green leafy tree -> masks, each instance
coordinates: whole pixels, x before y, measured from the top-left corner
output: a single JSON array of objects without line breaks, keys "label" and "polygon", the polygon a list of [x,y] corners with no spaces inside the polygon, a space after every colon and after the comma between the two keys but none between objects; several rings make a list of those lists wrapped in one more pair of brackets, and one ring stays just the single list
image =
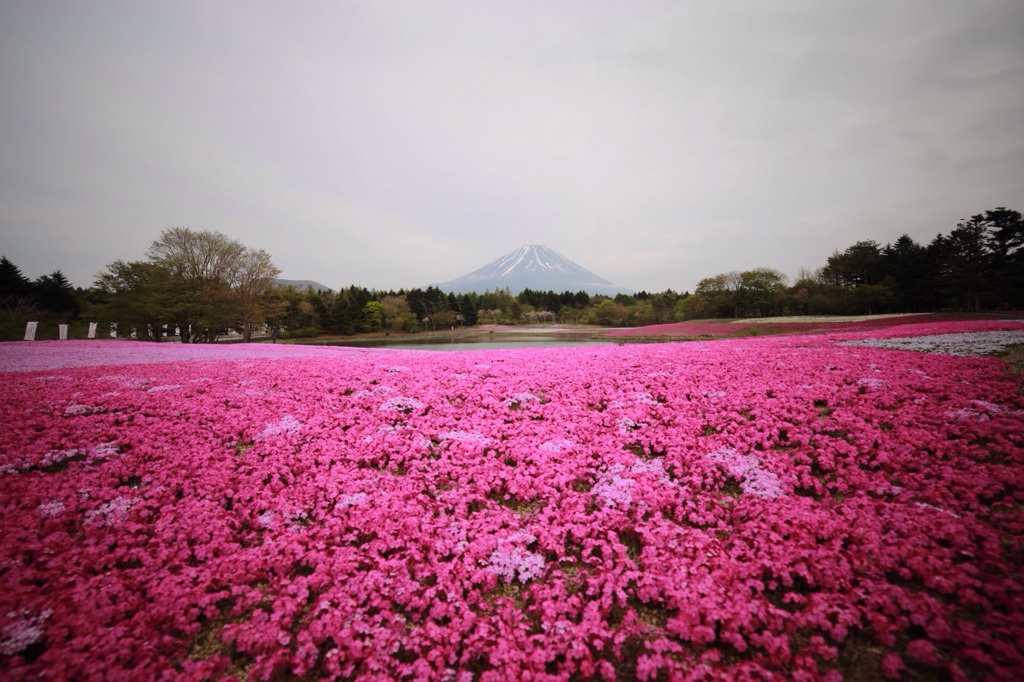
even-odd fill
[{"label": "green leafy tree", "polygon": [[92,295],[109,313],[120,317],[117,322],[133,320],[140,336],[150,336],[149,328],[177,327],[183,342],[213,342],[220,332],[232,327],[241,328],[245,340],[249,339],[253,328],[267,319],[275,302],[273,279],[279,272],[264,251],[250,249],[218,232],[193,230],[174,226],[163,231],[147,250],[147,263],[115,262],[97,277]]},{"label": "green leafy tree", "polygon": [[738,316],[738,310],[736,294],[739,281],[739,273],[720,273],[713,276],[701,279],[697,284],[693,297],[684,307],[684,313],[687,319],[730,317]]},{"label": "green leafy tree", "polygon": [[275,339],[284,329],[289,335],[300,336],[315,336],[318,330],[319,315],[313,301],[317,296],[309,287],[305,293],[293,286],[285,286],[277,285],[271,291],[266,304],[267,314],[266,322],[271,328]]},{"label": "green leafy tree", "polygon": [[605,298],[591,309],[590,319],[593,324],[604,326],[624,326],[628,323],[629,310],[624,304],[616,302],[613,298]]},{"label": "green leafy tree", "polygon": [[244,255],[246,247],[218,232],[193,230],[182,227],[173,227],[163,231],[158,239],[153,242],[147,252],[151,262],[165,269],[179,288],[173,309],[173,313],[183,341],[214,341],[219,333],[242,315],[236,300],[230,293],[230,282],[233,272]]},{"label": "green leafy tree", "polygon": [[383,310],[385,327],[392,331],[413,331],[419,328],[404,295],[389,295],[383,297],[380,302]]},{"label": "green leafy tree", "polygon": [[738,297],[745,316],[752,316],[756,317],[777,314],[781,295],[785,290],[785,276],[778,271],[770,268],[756,268],[741,273]]},{"label": "green leafy tree", "polygon": [[135,328],[138,338],[158,341],[164,324],[174,325],[173,310],[178,297],[186,294],[183,287],[161,266],[148,262],[127,262],[119,260],[107,266],[106,271],[96,276],[90,297],[97,313],[103,317],[105,322],[115,323],[124,330]]},{"label": "green leafy tree", "polygon": [[383,327],[385,318],[384,311],[384,307],[380,301],[376,300],[371,300],[366,303],[363,308],[363,316],[364,322],[370,331],[378,331]]}]

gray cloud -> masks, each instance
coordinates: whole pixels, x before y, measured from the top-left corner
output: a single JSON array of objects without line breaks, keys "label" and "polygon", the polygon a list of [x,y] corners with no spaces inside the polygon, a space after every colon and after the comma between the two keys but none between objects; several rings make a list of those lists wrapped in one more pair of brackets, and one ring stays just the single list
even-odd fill
[{"label": "gray cloud", "polygon": [[175,225],[218,230],[270,252],[287,277],[316,279],[332,286],[406,287],[455,278],[524,243],[545,243],[608,279],[635,289],[690,289],[701,278],[721,271],[765,265],[793,274],[861,238],[889,242],[905,232],[924,243],[968,215],[1001,205],[1024,207],[1024,7],[1016,2],[727,2],[547,3],[387,2],[369,3],[3,3],[0,16],[0,249],[32,277],[60,268],[83,287],[113,259],[139,259],[162,228]]}]

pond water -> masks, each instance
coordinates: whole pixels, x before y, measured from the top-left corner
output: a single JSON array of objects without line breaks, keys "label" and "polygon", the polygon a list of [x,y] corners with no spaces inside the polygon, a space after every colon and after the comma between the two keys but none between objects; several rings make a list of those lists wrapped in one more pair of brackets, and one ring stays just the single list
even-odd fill
[{"label": "pond water", "polygon": [[557,347],[591,345],[605,345],[617,342],[613,340],[574,337],[565,335],[553,336],[527,335],[489,336],[456,336],[446,339],[436,336],[421,339],[415,338],[359,340],[341,340],[328,342],[322,345],[373,348],[394,348],[398,349],[442,351]]}]

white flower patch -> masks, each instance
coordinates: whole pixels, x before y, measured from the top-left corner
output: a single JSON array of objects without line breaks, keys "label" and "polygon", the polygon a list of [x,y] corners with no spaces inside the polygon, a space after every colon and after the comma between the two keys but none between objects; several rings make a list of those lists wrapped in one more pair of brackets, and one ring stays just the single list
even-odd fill
[{"label": "white flower patch", "polygon": [[441,682],[473,682],[475,677],[473,672],[467,670],[457,671],[451,668],[445,668],[442,673]]},{"label": "white flower patch", "polygon": [[1003,414],[1007,412],[1003,407],[983,400],[973,400],[972,403],[975,407],[992,414]]},{"label": "white flower patch", "polygon": [[457,430],[440,433],[438,437],[441,441],[450,440],[472,444],[485,445],[491,442],[490,438],[478,432],[468,432]]},{"label": "white flower patch", "polygon": [[613,465],[598,479],[590,493],[598,498],[605,507],[618,508],[628,507],[633,501],[634,492],[637,482],[632,475],[652,474],[656,476],[659,483],[667,483],[671,481],[660,459],[648,461],[639,458],[628,468],[621,464]]},{"label": "white flower patch", "polygon": [[875,378],[862,378],[857,381],[857,385],[864,386],[875,388],[883,388],[887,386],[887,383],[883,380]]},{"label": "white flower patch", "polygon": [[[455,520],[448,527],[440,532],[440,540],[439,549],[443,550],[448,549],[453,555],[458,556],[462,555],[469,545],[469,536],[466,529]],[[522,534],[526,537],[534,537],[527,534]]]},{"label": "white flower patch", "polygon": [[64,413],[65,416],[87,415],[93,413],[98,408],[82,404],[71,404],[65,408]]},{"label": "white flower patch", "polygon": [[945,418],[958,421],[977,421],[981,422],[990,421],[989,415],[970,408],[961,408],[959,409],[946,411]]},{"label": "white flower patch", "polygon": [[366,493],[358,492],[356,493],[339,495],[335,502],[335,509],[343,509],[363,504],[366,501],[367,497]]},{"label": "white flower patch", "polygon": [[62,512],[65,508],[64,502],[59,500],[54,500],[49,502],[41,503],[38,507],[40,514],[45,517],[52,517]]},{"label": "white flower patch", "polygon": [[743,455],[730,448],[724,448],[707,455],[711,460],[723,464],[731,475],[741,479],[740,487],[745,492],[762,498],[774,498],[783,496],[783,490],[777,475],[770,471],[762,468],[760,459],[755,455],[751,454]]},{"label": "white flower patch", "polygon": [[160,385],[152,387],[147,390],[147,393],[156,393],[158,392],[175,390],[183,388],[181,384],[170,384],[166,385]]},{"label": "white flower patch", "polygon": [[261,433],[256,435],[254,439],[258,441],[275,436],[294,433],[301,429],[302,424],[288,413],[277,422],[267,424]]},{"label": "white flower patch", "polygon": [[878,495],[890,495],[895,497],[904,491],[904,487],[887,484],[875,488],[871,491]]},{"label": "white flower patch", "polygon": [[[20,616],[0,629],[0,654],[12,656],[25,650],[42,639],[45,633],[45,624],[52,614],[52,609],[45,609],[38,614],[34,615],[27,609],[22,609]],[[15,617],[20,615],[16,612],[8,612],[7,617]]]},{"label": "white flower patch", "polygon": [[537,396],[528,392],[521,392],[510,398],[508,398],[503,401],[506,406],[519,405],[530,402],[541,402],[541,399]]},{"label": "white flower patch", "polygon": [[119,453],[119,445],[115,442],[108,442],[95,445],[89,452],[89,456],[90,460],[105,459],[115,455]]},{"label": "white flower patch", "polygon": [[572,622],[564,619],[559,619],[553,623],[543,622],[541,625],[543,631],[557,635],[561,635],[573,629],[574,625]]},{"label": "white flower patch", "polygon": [[85,523],[95,523],[110,526],[121,524],[127,517],[130,510],[138,500],[132,498],[118,497],[110,501],[101,505],[97,508],[86,513],[85,518]]},{"label": "white flower patch", "polygon": [[621,417],[615,422],[619,428],[620,433],[625,434],[630,432],[639,428],[639,425],[633,420],[627,417]]},{"label": "white flower patch", "polygon": [[23,457],[16,457],[12,462],[0,465],[0,475],[13,474],[29,469],[34,465]]},{"label": "white flower patch", "polygon": [[655,474],[662,482],[670,480],[661,459],[654,459],[649,461],[638,458],[636,462],[630,467],[630,472],[636,474],[641,474],[646,473]]},{"label": "white flower patch", "polygon": [[632,503],[633,497],[633,489],[636,483],[633,478],[621,475],[625,472],[625,467],[619,463],[609,468],[607,472],[600,477],[591,490],[591,494],[598,498],[605,507],[620,508],[626,507]]},{"label": "white flower patch", "polygon": [[933,510],[941,513],[949,515],[955,518],[962,518],[954,512],[923,502],[918,502],[914,504],[919,508]]},{"label": "white flower patch", "polygon": [[292,530],[299,530],[309,524],[308,514],[304,511],[299,511],[287,512],[283,512],[282,516],[285,521],[289,523],[289,528]]},{"label": "white flower patch", "polygon": [[415,398],[408,397],[396,396],[385,401],[379,409],[383,412],[389,411],[402,412],[407,412],[419,409],[423,407],[423,403]]},{"label": "white flower patch", "polygon": [[130,377],[126,375],[109,375],[99,378],[99,381],[106,381],[118,384],[121,388],[138,389],[144,389],[152,382],[152,378],[138,377]]},{"label": "white flower patch", "polygon": [[56,465],[66,460],[83,453],[77,449],[66,449],[64,450],[52,450],[46,453],[40,461],[38,465],[45,468]]},{"label": "white flower patch", "polygon": [[384,395],[392,393],[394,389],[388,386],[377,386],[372,389],[363,389],[353,393],[351,397],[356,398],[369,397],[379,395]]},{"label": "white flower patch", "polygon": [[557,453],[561,453],[573,447],[572,441],[564,439],[560,439],[558,440],[550,440],[545,442],[539,446],[539,449],[546,452]]},{"label": "white flower patch", "polygon": [[535,541],[535,537],[527,533],[519,532],[506,539],[499,539],[497,547],[489,558],[488,570],[509,582],[518,578],[521,583],[525,583],[537,577],[542,573],[545,566],[545,561],[542,555],[528,551],[525,546]]}]

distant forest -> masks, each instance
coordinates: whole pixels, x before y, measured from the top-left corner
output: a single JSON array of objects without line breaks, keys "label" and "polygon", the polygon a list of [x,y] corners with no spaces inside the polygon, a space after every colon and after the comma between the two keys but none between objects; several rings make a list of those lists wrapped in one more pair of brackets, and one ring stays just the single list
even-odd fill
[{"label": "distant forest", "polygon": [[965,312],[1017,310],[1024,308],[1024,221],[1020,212],[999,207],[960,222],[948,235],[938,234],[929,244],[919,244],[906,234],[883,246],[874,241],[861,241],[833,254],[816,270],[802,270],[792,284],[782,273],[769,267],[722,273],[700,280],[693,291],[623,294],[612,297],[575,292],[501,290],[457,295],[435,288],[380,291],[354,285],[336,292],[274,285],[273,280],[279,273],[267,253],[249,248],[217,232],[169,228],[147,250],[147,260],[111,263],[89,289],[73,288],[60,270],[31,281],[6,257],[0,258],[0,334],[4,339],[21,338],[28,320],[40,320],[41,339],[55,337],[57,323],[83,329],[88,321],[99,322],[104,331],[114,323],[124,337],[132,330],[137,338],[157,340],[176,333],[186,342],[214,341],[230,329],[245,337],[266,332],[283,337],[310,337],[325,333],[347,335],[371,332],[409,333],[483,324],[583,323],[605,326],[639,326],[688,320],[793,315],[847,315],[952,311]]}]

